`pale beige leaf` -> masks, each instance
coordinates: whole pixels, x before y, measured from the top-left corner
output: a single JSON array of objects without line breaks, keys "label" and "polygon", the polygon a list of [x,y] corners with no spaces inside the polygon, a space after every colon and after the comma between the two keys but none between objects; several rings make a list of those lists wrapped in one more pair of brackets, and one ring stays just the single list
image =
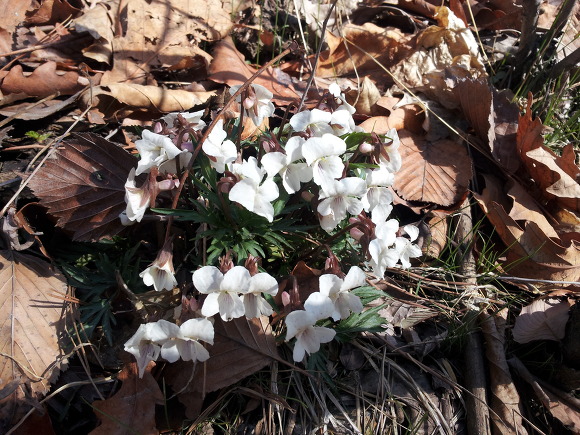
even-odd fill
[{"label": "pale beige leaf", "polygon": [[466,192],[472,173],[471,160],[465,147],[449,140],[440,140],[433,142],[428,142],[421,136],[411,134],[405,130],[400,130],[399,135],[402,144],[399,149],[403,162],[402,167],[397,174],[393,188],[400,196],[407,200],[429,202],[444,206],[449,206],[460,200]]},{"label": "pale beige leaf", "polygon": [[560,301],[556,299],[540,299],[533,302],[533,303],[523,308],[520,314],[516,319],[515,325],[512,332],[515,341],[521,343],[526,343],[536,340],[553,340],[558,341],[564,339],[566,324],[569,318],[569,314],[570,304],[566,301]]},{"label": "pale beige leaf", "polygon": [[[399,327],[403,329],[410,328],[430,318],[432,318],[438,315],[437,311],[431,308],[417,306],[416,304],[412,305],[404,302],[393,299],[388,299],[384,302],[385,307],[378,311],[378,315],[384,318],[384,319],[395,327]],[[377,300],[373,303],[376,304]]]},{"label": "pale beige leaf", "polygon": [[[0,251],[0,385],[7,385],[14,380],[20,380],[20,386],[1,405],[0,420],[14,415],[10,411],[17,413],[27,409],[26,397],[31,390],[33,398],[38,399],[48,392],[50,386],[66,363],[63,339],[65,335],[63,313],[64,302],[57,295],[66,295],[66,283],[63,277],[52,269],[48,263],[33,256],[12,251]],[[0,427],[6,422],[0,421]]]}]

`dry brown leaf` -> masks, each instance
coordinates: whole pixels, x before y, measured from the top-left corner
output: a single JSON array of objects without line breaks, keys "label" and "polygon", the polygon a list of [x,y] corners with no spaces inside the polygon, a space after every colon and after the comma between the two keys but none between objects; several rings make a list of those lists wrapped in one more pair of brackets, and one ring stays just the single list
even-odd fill
[{"label": "dry brown leaf", "polygon": [[203,104],[215,93],[207,91],[170,90],[155,86],[148,86],[125,83],[118,83],[105,86],[99,86],[92,89],[92,93],[88,91],[81,95],[81,102],[84,107],[88,107],[92,95],[92,107],[97,107],[108,117],[122,117],[120,110],[142,110],[149,114],[149,119],[160,113],[185,111],[197,105]]},{"label": "dry brown leaf", "polygon": [[529,97],[526,113],[520,117],[517,134],[517,149],[524,165],[530,175],[541,189],[546,198],[553,199],[561,206],[580,213],[580,169],[575,162],[576,157],[572,145],[565,147],[560,157],[544,145],[544,141],[541,134],[543,126],[538,118],[532,119],[531,107],[532,101]]},{"label": "dry brown leaf", "polygon": [[465,193],[472,175],[471,160],[465,147],[449,140],[440,140],[433,142],[428,142],[421,136],[414,135],[404,129],[398,132],[401,142],[399,150],[403,161],[402,167],[397,174],[393,187],[400,196],[407,200],[428,202],[444,206],[450,206],[456,203]]},{"label": "dry brown leaf", "polygon": [[113,29],[113,20],[110,14],[111,8],[118,7],[118,0],[106,4],[102,2],[97,3],[93,8],[85,9],[80,17],[76,18],[74,22],[76,28],[78,32],[87,32],[94,38],[95,42],[89,46],[83,49],[83,54],[88,58],[104,63],[109,64],[111,59],[112,51],[112,40],[114,36]]},{"label": "dry brown leaf", "polygon": [[32,10],[37,4],[35,0],[5,0],[1,2],[2,10],[2,14],[0,14],[0,28],[6,31],[11,36],[14,30],[21,22],[25,21],[27,11]]},{"label": "dry brown leaf", "polygon": [[538,399],[548,411],[573,433],[580,433],[580,401],[573,396],[548,385],[540,379],[532,375],[521,361],[514,356],[508,362],[510,366],[514,368],[523,379],[531,385]]},{"label": "dry brown leaf", "polygon": [[[34,102],[32,103],[28,102],[15,104],[5,107],[0,110],[0,115],[7,116],[11,116],[15,119],[26,120],[32,120],[41,119],[54,114],[74,103],[81,93],[77,93],[64,100],[51,99],[43,102],[44,103]],[[23,94],[9,94],[12,95],[23,95],[23,99],[28,97]],[[5,99],[1,99],[0,104],[4,103]]]},{"label": "dry brown leaf", "polygon": [[187,389],[179,394],[179,400],[187,407],[186,414],[188,418],[195,419],[199,411],[198,404],[199,399],[206,393],[228,387],[263,368],[271,362],[279,359],[275,338],[271,330],[268,317],[257,318],[249,320],[244,317],[224,322],[216,317],[214,327],[215,332],[214,345],[207,347],[211,357],[206,363],[198,363],[192,381],[188,384],[191,373],[191,363],[179,362],[169,367],[165,379],[176,391],[180,391],[187,385]]},{"label": "dry brown leaf", "polygon": [[62,22],[69,17],[73,17],[80,13],[79,9],[72,6],[67,0],[44,0],[38,9],[26,13],[26,22],[29,24],[39,25],[54,24],[58,22]]},{"label": "dry brown leaf", "polygon": [[570,305],[569,300],[562,301],[557,299],[539,299],[524,307],[516,319],[512,332],[514,340],[519,343],[526,343],[536,340],[552,340],[559,341],[563,339],[565,335],[566,326],[569,316]]},{"label": "dry brown leaf", "polygon": [[423,132],[423,123],[425,120],[425,115],[422,108],[415,104],[406,104],[402,106],[399,106],[402,100],[396,97],[389,97],[385,96],[380,98],[376,103],[376,105],[388,110],[390,113],[388,116],[387,125],[387,129],[394,128],[398,130],[404,129],[416,134],[419,134]]},{"label": "dry brown leaf", "polygon": [[95,413],[102,423],[96,429],[92,431],[90,435],[113,435],[146,434],[158,434],[155,419],[155,406],[165,403],[165,398],[155,379],[151,374],[151,369],[155,364],[151,361],[146,369],[142,378],[138,377],[138,368],[135,361],[127,364],[119,374],[118,379],[123,382],[120,390],[113,396],[106,400],[97,400],[92,403]]},{"label": "dry brown leaf", "polygon": [[[213,54],[214,58],[209,67],[209,79],[218,83],[224,83],[229,86],[240,85],[250,78],[257,70],[246,63],[244,57],[236,48],[230,36],[216,44]],[[270,67],[255,79],[254,83],[265,87],[273,93],[273,101],[278,104],[282,105],[286,105],[300,100],[301,96],[295,88],[290,77],[278,68],[274,68]]]},{"label": "dry brown leaf", "polygon": [[371,74],[371,79],[383,82],[386,75],[377,62],[387,69],[408,55],[410,48],[408,44],[410,38],[397,29],[384,29],[371,23],[367,23],[361,26],[350,24],[345,25],[342,30],[344,37],[337,36],[327,31],[326,39],[329,49],[321,53],[320,59],[316,69],[316,77],[337,77],[351,75],[356,71],[358,75],[366,75]]},{"label": "dry brown leaf", "polygon": [[[497,184],[490,182],[481,195],[474,192],[474,196],[486,213],[488,218],[508,249],[504,268],[508,268],[510,274],[518,276],[545,280],[570,281],[576,282],[580,280],[580,234],[574,233],[561,234],[559,238],[550,238],[546,233],[551,227],[539,213],[531,208],[524,215],[525,205],[513,216],[520,218],[524,216],[533,220],[516,221],[506,211],[507,206],[500,203],[504,200],[502,189],[498,188]],[[522,194],[510,189],[510,195],[517,199]]]},{"label": "dry brown leaf", "polygon": [[489,377],[491,385],[491,407],[494,412],[490,414],[493,432],[500,434],[526,435],[527,432],[523,425],[521,403],[520,397],[512,379],[505,353],[505,318],[509,312],[504,309],[494,316],[482,312],[479,317],[484,339],[489,370]]},{"label": "dry brown leaf", "polygon": [[430,236],[427,241],[423,244],[422,248],[423,254],[433,258],[439,258],[439,255],[443,252],[448,241],[448,224],[447,219],[439,216],[434,216],[427,219],[426,222],[429,228]]},{"label": "dry brown leaf", "polygon": [[519,112],[517,105],[511,102],[504,93],[500,93],[488,85],[487,80],[483,78],[476,79],[472,78],[460,79],[454,89],[454,93],[457,97],[464,114],[480,139],[488,146],[496,160],[510,173],[514,173],[519,168],[520,163],[515,146],[515,142]]},{"label": "dry brown leaf", "polygon": [[48,160],[30,182],[29,186],[40,199],[40,203],[49,209],[49,213],[59,219],[57,225],[73,233],[73,240],[86,241],[110,237],[122,231],[123,227],[118,216],[126,207],[124,186],[131,168],[135,166],[136,160],[119,146],[94,134],[77,134],[74,138],[63,143],[63,147],[55,153],[54,157]]},{"label": "dry brown leaf", "polygon": [[[471,31],[446,7],[438,7],[437,13],[438,26],[430,26],[417,36],[417,48],[411,55],[406,57],[390,71],[400,81],[413,90],[423,92],[431,99],[438,102],[446,108],[455,108],[457,105],[453,96],[453,82],[459,78],[486,76],[478,45]],[[454,80],[448,80],[451,76]]]},{"label": "dry brown leaf", "polygon": [[[378,311],[378,315],[382,317],[390,324],[395,327],[399,327],[403,329],[411,328],[426,320],[434,317],[438,315],[438,311],[428,307],[420,307],[416,305],[412,305],[395,299],[387,299],[384,303],[386,307]],[[377,304],[378,302],[374,300],[373,304]]]},{"label": "dry brown leaf", "polygon": [[34,97],[46,97],[53,94],[60,95],[72,95],[82,90],[89,84],[87,79],[72,71],[64,72],[57,71],[55,62],[49,61],[36,68],[31,74],[23,73],[23,69],[20,65],[16,65],[4,76],[0,85],[0,89],[4,94],[21,93]]},{"label": "dry brown leaf", "polygon": [[381,97],[380,92],[374,82],[367,77],[364,77],[358,90],[352,90],[346,93],[347,102],[354,106],[358,115],[367,115],[369,116],[373,114],[373,108],[376,103]]},{"label": "dry brown leaf", "polygon": [[0,251],[0,386],[5,386],[16,380],[18,387],[0,401],[0,431],[4,432],[6,426],[16,422],[28,410],[29,406],[48,392],[51,382],[55,381],[60,371],[66,364],[63,338],[66,334],[63,315],[64,311],[64,297],[67,289],[65,279],[51,268],[50,264],[33,256],[13,251]]}]

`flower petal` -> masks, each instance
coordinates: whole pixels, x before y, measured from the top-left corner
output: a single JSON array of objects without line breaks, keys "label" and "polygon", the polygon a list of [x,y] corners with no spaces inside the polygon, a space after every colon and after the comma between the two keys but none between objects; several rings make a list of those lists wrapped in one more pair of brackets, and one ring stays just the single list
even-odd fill
[{"label": "flower petal", "polygon": [[213,292],[219,291],[223,280],[223,275],[217,267],[213,266],[205,266],[193,272],[193,283],[195,287],[200,293],[207,294]]}]

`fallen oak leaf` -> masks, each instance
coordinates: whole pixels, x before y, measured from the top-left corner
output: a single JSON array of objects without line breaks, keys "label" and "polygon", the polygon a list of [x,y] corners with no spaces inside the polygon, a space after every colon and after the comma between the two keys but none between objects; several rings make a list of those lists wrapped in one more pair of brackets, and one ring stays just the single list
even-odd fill
[{"label": "fallen oak leaf", "polygon": [[124,186],[130,171],[136,164],[136,159],[117,145],[94,134],[77,134],[70,140],[63,142],[62,147],[57,150],[53,158],[47,160],[45,164],[30,181],[29,186],[40,199],[41,204],[49,209],[49,214],[58,218],[57,226],[73,233],[73,240],[85,241],[114,236],[124,229],[118,216],[126,207]]},{"label": "fallen oak leaf", "polygon": [[546,199],[553,199],[561,206],[580,213],[580,169],[575,162],[576,157],[572,145],[567,145],[563,150],[562,155],[558,156],[544,145],[542,134],[543,127],[542,122],[537,118],[533,120],[531,107],[532,101],[530,96],[525,114],[519,117],[516,146],[523,164],[534,181],[541,189]]},{"label": "fallen oak leaf", "polygon": [[514,340],[519,343],[526,343],[536,340],[552,340],[559,341],[563,339],[565,335],[567,322],[569,318],[570,304],[569,300],[562,301],[557,299],[539,299],[524,307],[523,307],[515,322],[512,332]]}]

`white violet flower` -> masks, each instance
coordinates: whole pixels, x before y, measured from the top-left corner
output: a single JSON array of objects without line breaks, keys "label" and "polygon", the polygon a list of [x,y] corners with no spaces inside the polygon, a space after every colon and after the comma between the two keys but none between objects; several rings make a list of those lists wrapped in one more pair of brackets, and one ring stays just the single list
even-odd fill
[{"label": "white violet flower", "polygon": [[274,297],[278,292],[278,284],[275,278],[268,274],[261,272],[251,277],[248,291],[242,295],[242,297],[245,309],[245,316],[250,319],[265,316],[270,316],[273,312],[272,308],[262,295],[262,293],[268,294]]},{"label": "white violet flower", "polygon": [[152,167],[158,167],[166,161],[174,158],[182,152],[168,137],[154,133],[148,130],[143,131],[142,139],[136,141],[135,145],[140,155],[140,159],[136,171],[136,175],[149,172]]},{"label": "white violet flower", "polygon": [[[273,97],[273,93],[263,86],[255,84],[251,84],[247,89],[248,95],[242,103],[245,112],[252,120],[256,126],[260,126],[265,118],[271,117],[276,109],[271,101]],[[242,85],[231,86],[229,91],[232,96]],[[241,103],[241,96],[239,96],[236,101]]]},{"label": "white violet flower", "polygon": [[193,283],[199,292],[207,295],[202,307],[201,312],[203,316],[210,317],[218,313],[225,322],[243,316],[245,312],[244,304],[239,295],[247,293],[250,287],[250,274],[248,270],[241,266],[235,266],[224,274],[221,273],[219,269],[213,266],[205,266],[193,272]]},{"label": "white violet flower", "polygon": [[237,156],[237,146],[230,140],[226,140],[227,134],[223,127],[223,121],[221,118],[214,127],[205,141],[202,146],[204,153],[209,156],[211,166],[219,173],[224,173],[226,165],[236,160]]},{"label": "white violet flower", "polygon": [[172,127],[179,114],[190,124],[193,129],[197,131],[203,129],[207,124],[200,118],[203,116],[204,110],[193,112],[172,112],[167,114],[161,118],[170,127]]},{"label": "white violet flower", "polygon": [[289,122],[294,131],[299,132],[303,132],[308,131],[313,136],[319,137],[325,134],[335,134],[335,133],[330,124],[332,119],[332,113],[318,109],[314,109],[312,110],[305,110],[297,113],[290,118]]},{"label": "white violet flower", "polygon": [[320,186],[334,179],[341,177],[344,169],[344,164],[340,156],[346,152],[346,143],[340,138],[331,134],[325,134],[321,137],[310,137],[304,144],[302,148],[302,153],[307,163],[313,170],[313,178],[315,183]]},{"label": "white violet flower", "polygon": [[295,337],[296,341],[293,351],[293,359],[297,362],[302,361],[306,353],[311,354],[318,352],[321,343],[326,343],[332,341],[336,334],[334,330],[324,327],[315,326],[316,322],[327,317],[331,316],[334,311],[334,306],[330,298],[318,292],[310,294],[305,303],[305,310],[297,310],[288,314],[286,318],[286,328],[287,326],[286,342]]},{"label": "white violet flower", "polygon": [[174,275],[174,270],[172,260],[172,241],[170,238],[164,245],[153,263],[143,271],[139,275],[147,286],[154,286],[155,291],[170,290],[174,288],[177,284],[177,281]]},{"label": "white violet flower", "polygon": [[350,312],[358,313],[362,312],[363,306],[359,297],[349,292],[349,290],[363,286],[365,283],[365,274],[358,266],[352,266],[344,280],[333,274],[324,274],[319,277],[319,283],[320,293],[330,298],[334,305],[334,310],[331,316],[335,321],[346,318],[350,315]]},{"label": "white violet flower", "polygon": [[302,150],[302,146],[305,141],[305,139],[298,136],[294,136],[289,139],[285,147],[286,154],[279,152],[269,152],[262,157],[261,162],[264,168],[266,168],[268,175],[271,178],[277,174],[280,174],[284,188],[290,194],[294,193],[300,189],[300,184],[308,182],[312,179],[312,169],[305,162],[293,163],[299,160],[303,159]]},{"label": "white violet flower", "polygon": [[365,181],[357,177],[348,177],[340,180],[331,180],[324,185],[318,197],[322,200],[318,206],[317,210],[323,218],[321,220],[321,225],[324,230],[329,231],[335,228],[338,223],[347,217],[347,212],[353,215],[358,215],[363,209],[363,204],[359,198],[366,193],[366,186]]},{"label": "white violet flower", "polygon": [[194,318],[186,321],[180,326],[181,338],[176,341],[176,348],[183,361],[198,361],[203,362],[209,359],[209,353],[200,342],[203,341],[213,346],[214,340],[214,327],[210,320],[203,318]]}]

